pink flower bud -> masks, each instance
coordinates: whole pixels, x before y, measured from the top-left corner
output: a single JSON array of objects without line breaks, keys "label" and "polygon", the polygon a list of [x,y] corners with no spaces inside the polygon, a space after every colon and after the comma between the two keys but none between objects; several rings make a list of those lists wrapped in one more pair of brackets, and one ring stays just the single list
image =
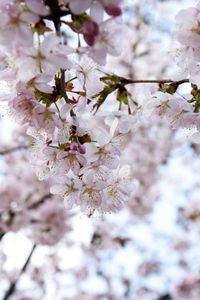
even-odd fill
[{"label": "pink flower bud", "polygon": [[70,146],[70,150],[74,151],[78,151],[78,144],[76,143],[71,143]]},{"label": "pink flower bud", "polygon": [[96,35],[94,36],[98,35],[99,31],[99,28],[97,23],[91,20],[90,20],[86,22],[85,22],[82,28],[81,29],[81,33],[83,33],[85,35]]},{"label": "pink flower bud", "polygon": [[81,154],[85,154],[86,152],[85,146],[84,145],[80,145],[78,146],[79,150],[80,155]]},{"label": "pink flower bud", "polygon": [[86,43],[90,46],[93,46],[95,43],[95,37],[91,35],[84,35],[84,39]]},{"label": "pink flower bud", "polygon": [[117,6],[112,5],[108,5],[105,9],[105,11],[106,11],[108,15],[115,17],[117,17],[121,15],[122,13],[121,8]]},{"label": "pink flower bud", "polygon": [[85,22],[84,26],[81,28],[81,32],[84,36],[84,38],[87,44],[90,46],[94,45],[95,39],[95,38],[99,33],[99,28],[97,23],[91,20],[90,20],[86,22]]}]

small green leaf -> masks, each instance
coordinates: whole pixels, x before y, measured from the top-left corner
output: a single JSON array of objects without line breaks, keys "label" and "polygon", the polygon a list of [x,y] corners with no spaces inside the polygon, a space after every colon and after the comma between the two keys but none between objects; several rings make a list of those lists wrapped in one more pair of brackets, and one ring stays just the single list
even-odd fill
[{"label": "small green leaf", "polygon": [[128,94],[128,92],[125,87],[120,88],[118,90],[117,97],[117,101],[118,101],[126,105],[128,105],[129,101]]},{"label": "small green leaf", "polygon": [[47,106],[48,108],[52,103],[51,98],[51,94],[44,93],[36,89],[34,93],[36,98],[39,102],[41,102]]},{"label": "small green leaf", "polygon": [[116,88],[116,87],[114,84],[113,86],[105,85],[104,89],[99,93],[96,104],[93,107],[93,109],[96,109],[96,112],[104,102],[110,93],[111,94]]},{"label": "small green leaf", "polygon": [[89,14],[88,16],[86,13],[76,16],[74,16],[73,23],[73,25],[74,29],[78,30],[78,31],[83,27],[84,23],[90,20]]},{"label": "small green leaf", "polygon": [[174,83],[160,87],[159,91],[163,92],[164,93],[168,93],[172,95],[175,93],[179,85]]}]

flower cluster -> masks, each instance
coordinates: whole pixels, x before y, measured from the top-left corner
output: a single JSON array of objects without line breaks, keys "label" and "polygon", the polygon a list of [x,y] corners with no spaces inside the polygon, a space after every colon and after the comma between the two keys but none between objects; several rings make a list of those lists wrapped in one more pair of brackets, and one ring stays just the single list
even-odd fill
[{"label": "flower cluster", "polygon": [[[126,86],[140,82],[102,71],[99,64],[104,64],[107,54],[118,55],[123,33],[119,18],[121,12],[119,0],[82,1],[78,0],[68,1],[29,0],[23,1],[14,0],[10,1],[5,0],[0,3],[1,20],[0,27],[1,54],[3,62],[1,74],[1,79],[9,82],[11,89],[8,105],[9,111],[20,124],[26,126],[28,135],[32,136],[33,142],[29,152],[30,159],[40,180],[52,179],[51,193],[57,195],[65,201],[67,207],[80,206],[82,211],[86,211],[90,214],[96,210],[100,212],[110,212],[119,210],[124,202],[129,198],[134,187],[129,172],[129,167],[122,165],[120,158],[125,136],[151,120],[165,118],[173,129],[184,127],[195,127],[199,130],[200,91],[191,71],[194,65],[198,67],[198,11],[199,4],[194,8],[181,12],[177,18],[177,38],[185,47],[184,54],[188,62],[192,86],[191,93],[183,94],[181,90],[182,84],[188,83],[189,79],[154,81],[160,85],[149,92],[145,87],[142,97],[138,91],[133,100],[134,92]],[[106,100],[108,112],[100,112],[102,105],[106,107]],[[74,42],[70,43],[69,35]],[[185,15],[188,21],[184,23]],[[181,37],[187,36],[186,40]]]},{"label": "flower cluster", "polygon": [[[95,117],[92,111],[103,96],[105,89],[101,78],[103,73],[99,71],[98,61],[104,62],[107,54],[117,54],[120,34],[116,17],[121,16],[120,1],[53,1],[31,0],[23,1],[13,0],[9,2],[5,0],[0,3],[1,22],[0,27],[1,53],[3,60],[3,69],[1,73],[1,79],[9,82],[11,89],[8,109],[11,115],[22,125],[26,126],[28,135],[32,136],[33,144],[30,148],[29,157],[39,179],[44,180],[51,178],[52,182],[51,193],[57,195],[65,201],[67,207],[72,207],[74,204],[80,206],[82,210],[92,213],[96,210],[103,212],[110,212],[119,210],[130,195],[131,189],[126,186],[129,180],[129,168],[120,164],[120,145],[121,135],[116,132],[110,133],[109,126],[103,125],[99,129],[95,128]],[[79,37],[78,47],[69,47],[67,39],[68,32],[74,33],[74,38]],[[110,36],[114,34],[118,35],[117,41],[111,40]],[[96,62],[91,58],[96,57]]]},{"label": "flower cluster", "polygon": [[199,53],[200,49],[199,45],[200,37],[199,32],[200,34],[200,25],[199,21],[200,15],[200,2],[195,6],[197,7],[193,7],[183,10],[181,10],[178,14],[176,18],[177,26],[177,30],[176,34],[177,40],[184,46],[180,49],[178,49],[178,65],[181,67],[183,76],[187,76],[189,74],[190,78],[190,82],[200,87],[199,75]]}]

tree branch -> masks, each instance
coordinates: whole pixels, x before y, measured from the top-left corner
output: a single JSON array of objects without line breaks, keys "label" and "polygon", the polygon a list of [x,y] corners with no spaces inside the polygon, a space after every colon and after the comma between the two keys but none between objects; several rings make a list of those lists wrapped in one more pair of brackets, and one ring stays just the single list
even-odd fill
[{"label": "tree branch", "polygon": [[0,241],[2,239],[5,234],[6,233],[0,230]]},{"label": "tree branch", "polygon": [[157,300],[172,300],[171,296],[169,295],[171,294],[166,293],[168,294],[165,294],[156,299]]},{"label": "tree branch", "polygon": [[41,197],[38,201],[38,202],[33,203],[27,207],[29,208],[27,209],[34,209],[38,208],[39,205],[43,204],[46,200],[51,198],[52,196],[53,198],[53,195],[49,193],[50,194],[47,194]]},{"label": "tree branch", "polygon": [[[171,84],[178,85],[185,83],[189,83],[189,79],[185,79],[177,81],[176,81],[169,79],[161,79],[163,80],[155,79],[139,79],[133,80],[135,79],[130,79],[119,76],[116,75],[116,80],[118,80],[120,81],[119,84],[126,85],[130,84],[143,83],[154,83],[163,84],[167,83]],[[104,76],[100,78],[102,81],[111,80],[111,81],[113,80],[112,75],[110,76]]]},{"label": "tree branch", "polygon": [[50,7],[51,15],[47,17],[44,17],[53,21],[57,32],[61,31],[60,30],[61,22],[60,18],[69,14],[70,14],[70,11],[68,10],[61,10],[59,5],[58,0],[44,0],[45,4]]},{"label": "tree branch", "polygon": [[26,149],[30,146],[24,145],[20,145],[22,146],[18,146],[11,148],[0,151],[0,155],[6,155],[12,153],[12,152],[24,149]]},{"label": "tree branch", "polygon": [[154,83],[163,84],[168,83],[175,84],[179,85],[185,83],[189,83],[189,79],[185,79],[177,81],[169,80],[171,79],[155,80],[134,80],[123,78],[121,78],[122,82],[122,84],[127,85],[127,84],[142,83]]},{"label": "tree branch", "polygon": [[10,284],[10,286],[5,295],[3,299],[1,300],[8,300],[13,294],[14,293],[18,282],[21,277],[21,276],[26,270],[33,254],[36,248],[36,244],[34,244],[28,257],[20,272],[18,277],[14,282]]}]

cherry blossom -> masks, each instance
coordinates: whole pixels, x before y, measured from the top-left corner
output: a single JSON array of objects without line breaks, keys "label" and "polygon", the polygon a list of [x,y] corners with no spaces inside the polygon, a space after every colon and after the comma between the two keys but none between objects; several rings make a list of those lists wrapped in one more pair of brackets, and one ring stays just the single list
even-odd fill
[{"label": "cherry blossom", "polygon": [[79,204],[80,200],[80,192],[82,185],[82,183],[79,177],[72,175],[74,176],[70,178],[66,178],[60,177],[57,185],[52,186],[50,190],[52,194],[61,195],[63,199],[66,206],[67,208],[71,207],[75,204]]},{"label": "cherry blossom", "polygon": [[[21,271],[11,274],[0,253],[0,262],[3,270],[0,274],[3,283],[8,283],[7,295],[17,299],[45,299],[49,285],[48,274],[52,274],[52,285],[57,284],[55,297],[50,291],[50,297],[76,299],[157,299],[199,299],[199,279],[187,253],[194,251],[195,240],[199,233],[199,208],[197,196],[186,204],[179,200],[180,192],[177,188],[177,199],[172,200],[176,206],[177,230],[172,237],[162,229],[164,218],[158,224],[153,220],[155,211],[160,209],[162,184],[158,184],[160,177],[169,186],[182,180],[182,171],[177,177],[173,174],[166,179],[171,160],[180,152],[184,152],[183,164],[187,171],[187,179],[181,187],[182,194],[191,195],[195,191],[199,192],[198,185],[190,187],[191,170],[198,170],[187,153],[198,153],[200,123],[199,38],[199,4],[183,10],[177,15],[175,35],[180,47],[175,52],[175,62],[159,51],[161,36],[165,45],[172,43],[167,30],[158,37],[147,24],[158,21],[151,15],[153,2],[139,1],[126,14],[133,13],[132,20],[125,26],[121,17],[122,11],[120,0],[62,0],[58,1],[26,0],[2,0],[0,6],[0,55],[2,62],[0,77],[2,81],[7,82],[8,92],[0,97],[8,113],[18,124],[11,136],[7,127],[4,132],[12,143],[12,148],[2,141],[0,152],[1,158],[0,195],[2,199],[0,206],[0,238],[4,244],[9,234],[24,235],[33,245],[27,261]],[[122,273],[100,263],[106,258],[109,262],[113,252],[117,253],[116,261],[129,260],[129,251],[139,260],[132,266],[125,266]],[[48,259],[41,260],[41,265],[26,269],[37,245],[37,249],[48,249],[38,245],[51,246]],[[89,281],[93,278],[102,284],[102,290],[89,292],[82,285],[82,279]],[[37,292],[29,295],[20,283],[26,270],[30,285],[35,285]],[[83,257],[80,265],[73,266],[68,252],[70,248],[77,256]],[[170,190],[162,192],[168,199],[165,212],[167,225],[170,209],[171,197]],[[89,230],[81,227],[80,214],[92,226]],[[182,133],[186,128],[189,132],[191,145],[186,149],[186,140]],[[76,230],[81,231],[82,239],[76,244]],[[68,270],[61,258],[67,258],[71,265]],[[156,8],[168,7],[168,3],[158,2]],[[168,267],[164,257],[171,251],[173,255],[168,258]],[[175,63],[180,70],[178,74],[173,72]],[[61,280],[67,288],[67,295],[63,290]],[[75,287],[75,291],[68,287],[68,282]],[[147,284],[148,278],[157,285]],[[161,283],[157,284],[159,277],[163,281],[164,289]],[[158,246],[157,236],[162,236]],[[67,282],[62,274],[68,274]],[[161,19],[162,26],[168,23]],[[3,246],[2,253],[7,253]],[[135,278],[134,285],[130,278]],[[171,276],[174,271],[177,277]]]},{"label": "cherry blossom", "polygon": [[40,17],[36,14],[31,12],[27,12],[23,11],[23,7],[11,0],[9,4],[8,1],[2,1],[0,8],[1,21],[0,26],[1,30],[0,39],[1,44],[6,45],[13,44],[13,48],[19,45],[27,45],[31,46],[31,45],[33,41],[33,35],[32,31],[29,27],[28,25],[32,23],[34,24],[38,22]]},{"label": "cherry blossom", "polygon": [[[22,56],[19,56],[16,61],[16,66],[18,70],[18,79],[22,81],[26,82],[32,79],[36,76],[41,73],[45,73],[47,75],[53,75],[61,68],[69,68],[69,62],[67,58],[67,55],[62,52],[58,47],[59,43],[59,38],[52,34],[48,34],[50,35],[46,36],[39,47],[39,49],[29,48],[24,52]],[[23,64],[24,68],[19,67]]]}]

